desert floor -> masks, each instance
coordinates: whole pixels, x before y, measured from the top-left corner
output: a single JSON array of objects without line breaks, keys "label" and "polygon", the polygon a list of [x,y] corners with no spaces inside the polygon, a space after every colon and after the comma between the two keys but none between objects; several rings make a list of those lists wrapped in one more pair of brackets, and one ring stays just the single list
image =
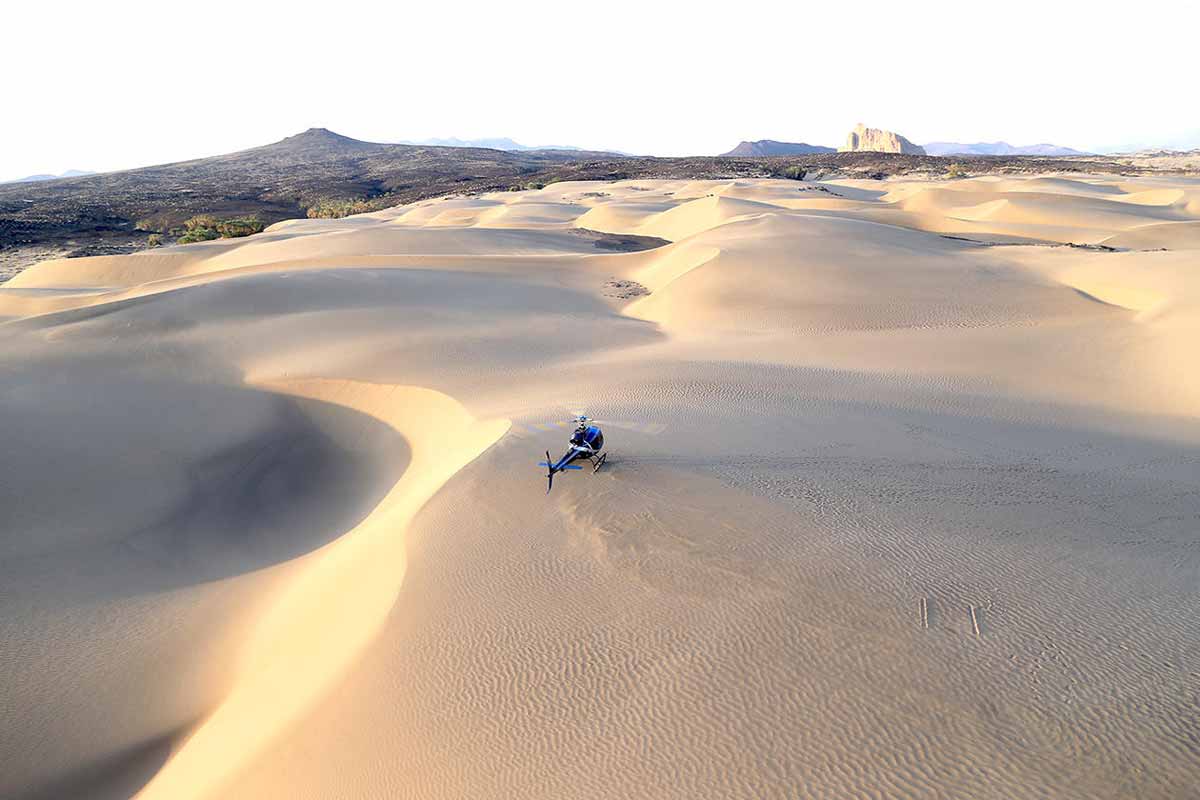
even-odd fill
[{"label": "desert floor", "polygon": [[[1181,798],[1200,789],[1200,179],[1041,176],[1025,179],[561,183],[536,191],[435,200],[343,220],[282,222],[261,235],[122,256],[43,262],[0,287],[0,796],[23,798],[795,798],[800,797]],[[560,474],[550,495],[538,460],[565,449],[570,416],[582,412],[602,420],[610,456],[603,470]]]}]

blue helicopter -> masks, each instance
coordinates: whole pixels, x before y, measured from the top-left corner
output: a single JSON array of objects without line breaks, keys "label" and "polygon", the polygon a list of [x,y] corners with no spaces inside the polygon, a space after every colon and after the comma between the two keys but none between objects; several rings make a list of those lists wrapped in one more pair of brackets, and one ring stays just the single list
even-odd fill
[{"label": "blue helicopter", "polygon": [[603,432],[588,417],[581,415],[574,420],[576,425],[574,433],[570,439],[568,451],[556,462],[552,462],[549,451],[546,451],[546,461],[539,462],[539,466],[548,467],[548,481],[547,494],[552,488],[553,478],[556,473],[568,470],[582,470],[583,467],[572,462],[585,458],[593,465],[593,473],[597,472],[605,462],[608,453],[601,454],[604,443]]}]

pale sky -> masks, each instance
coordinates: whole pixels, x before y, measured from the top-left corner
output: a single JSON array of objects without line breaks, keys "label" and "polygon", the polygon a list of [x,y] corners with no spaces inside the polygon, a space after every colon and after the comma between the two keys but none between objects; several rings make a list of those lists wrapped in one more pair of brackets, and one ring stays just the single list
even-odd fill
[{"label": "pale sky", "polygon": [[1046,142],[1088,150],[1149,146],[1200,147],[1200,66],[1197,61],[1200,14],[1194,2],[1085,3],[1015,2],[686,3],[626,2],[295,2],[95,2],[73,6],[42,0],[7,4],[0,33],[0,72],[4,77],[0,179],[68,169],[113,170],[221,153],[264,144],[315,126],[369,141],[507,136],[528,144],[550,143],[660,155],[717,154],[745,139],[768,138],[837,146],[858,121],[899,132],[915,142],[1004,140],[1015,145]]}]

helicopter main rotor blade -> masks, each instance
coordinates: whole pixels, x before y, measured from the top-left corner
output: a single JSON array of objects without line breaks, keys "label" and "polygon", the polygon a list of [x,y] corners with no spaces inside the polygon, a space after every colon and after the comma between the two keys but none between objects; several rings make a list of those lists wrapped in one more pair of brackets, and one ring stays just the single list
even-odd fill
[{"label": "helicopter main rotor blade", "polygon": [[[650,435],[658,435],[667,429],[667,425],[661,422],[636,420],[600,418],[587,417],[587,423],[602,426],[610,426]],[[570,431],[576,424],[578,417],[570,420],[543,422],[526,423],[525,427],[536,432]]]}]

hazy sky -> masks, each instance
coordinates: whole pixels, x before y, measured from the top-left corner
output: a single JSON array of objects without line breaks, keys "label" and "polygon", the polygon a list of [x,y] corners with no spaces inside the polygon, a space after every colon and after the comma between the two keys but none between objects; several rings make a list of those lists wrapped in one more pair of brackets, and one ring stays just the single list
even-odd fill
[{"label": "hazy sky", "polygon": [[443,137],[508,136],[528,144],[554,143],[664,155],[718,153],[745,139],[767,138],[837,145],[856,122],[892,129],[917,142],[1003,140],[1016,144],[1047,142],[1091,150],[1128,146],[1200,146],[1199,12],[1194,2],[1120,4],[1035,2],[738,3],[570,2],[283,3],[211,0],[205,3],[95,2],[76,6],[44,1],[9,3],[0,35],[0,72],[4,77],[0,179],[70,168],[110,170],[215,154],[267,143],[313,126],[376,142]]}]

